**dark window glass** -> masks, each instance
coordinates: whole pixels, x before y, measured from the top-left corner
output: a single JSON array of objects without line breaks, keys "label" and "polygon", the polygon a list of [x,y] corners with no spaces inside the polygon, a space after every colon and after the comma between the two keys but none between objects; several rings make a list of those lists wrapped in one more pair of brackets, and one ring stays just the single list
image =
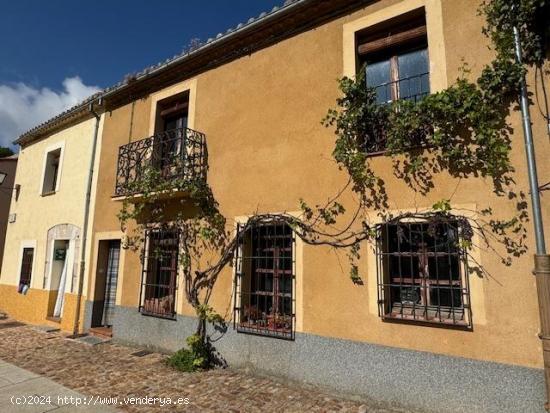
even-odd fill
[{"label": "dark window glass", "polygon": [[423,97],[429,93],[429,62],[427,48],[405,53],[397,56],[399,77],[398,87],[400,99],[416,99],[416,97]]},{"label": "dark window glass", "polygon": [[377,103],[383,104],[396,100],[401,99],[417,101],[429,94],[429,65],[428,52],[426,47],[419,49],[396,53],[384,58],[367,61],[366,72],[366,78],[367,86],[375,89],[377,93]]},{"label": "dark window glass", "polygon": [[186,128],[187,126],[188,116],[187,118],[187,113],[183,113],[173,116],[164,118],[164,131],[168,131],[178,129]]},{"label": "dark window glass", "polygon": [[22,255],[22,260],[20,276],[20,287],[25,286],[30,287],[31,278],[32,274],[32,269],[34,252],[34,248],[24,248]]},{"label": "dark window glass", "polygon": [[392,100],[392,91],[390,86],[391,78],[391,64],[389,59],[368,64],[366,69],[367,71],[366,77],[367,81],[367,86],[375,88],[377,92],[377,103],[383,104]]}]

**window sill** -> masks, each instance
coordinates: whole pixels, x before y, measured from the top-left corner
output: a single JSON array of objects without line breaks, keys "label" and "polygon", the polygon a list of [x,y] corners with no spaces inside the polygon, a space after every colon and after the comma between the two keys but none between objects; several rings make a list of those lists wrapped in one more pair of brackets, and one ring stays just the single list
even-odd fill
[{"label": "window sill", "polygon": [[190,193],[188,189],[175,189],[170,189],[162,191],[154,192],[149,193],[147,197],[140,193],[135,194],[117,195],[112,195],[110,200],[117,202],[127,201],[128,202],[137,204],[140,203],[144,203],[148,202],[151,198],[157,201],[175,198],[187,197]]},{"label": "window sill", "polygon": [[254,335],[272,338],[275,338],[287,340],[294,341],[295,337],[294,331],[286,329],[281,328],[277,329],[272,329],[259,327],[248,323],[236,323],[236,329],[237,333],[241,333]]},{"label": "window sill", "polygon": [[459,320],[455,321],[451,319],[448,320],[444,319],[441,320],[437,319],[427,319],[424,317],[408,315],[394,314],[389,313],[381,317],[383,322],[401,324],[405,324],[429,327],[452,329],[468,331],[473,331],[473,326],[464,320]]},{"label": "window sill", "polygon": [[139,312],[144,316],[156,318],[173,321],[177,321],[177,318],[175,313],[171,314],[171,313],[166,314],[162,314],[150,312],[147,311],[140,307]]},{"label": "window sill", "polygon": [[54,195],[58,192],[56,191],[50,191],[46,192],[42,192],[41,195],[42,197],[46,197]]},{"label": "window sill", "polygon": [[[421,151],[428,150],[434,148],[434,146],[432,145],[424,145],[420,144],[422,145],[417,145],[406,148],[404,150],[408,152],[411,151]],[[370,157],[391,156],[390,154],[389,156],[389,150],[386,149],[384,150],[369,152],[365,151],[365,155],[370,158]]]}]

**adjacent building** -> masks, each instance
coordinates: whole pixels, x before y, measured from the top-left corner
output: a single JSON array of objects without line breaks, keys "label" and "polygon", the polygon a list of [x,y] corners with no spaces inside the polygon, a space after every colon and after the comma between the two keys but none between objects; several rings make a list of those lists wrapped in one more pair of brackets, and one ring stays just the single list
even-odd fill
[{"label": "adjacent building", "polygon": [[13,155],[1,158],[0,159],[0,269],[2,264],[3,258],[5,241],[7,225],[11,218],[9,213],[12,196],[18,196],[17,189],[14,185],[15,174],[17,165],[17,155]]},{"label": "adjacent building", "polygon": [[[459,76],[463,61],[469,62],[473,78],[493,58],[477,12],[478,0],[339,0],[327,1],[297,0],[207,41],[206,45],[148,69],[102,93],[102,117],[95,160],[82,296],[82,330],[108,331],[116,341],[168,351],[178,350],[195,328],[195,313],[185,299],[177,258],[177,236],[169,232],[150,232],[143,251],[123,249],[125,235],[117,217],[127,182],[138,179],[143,166],[152,165],[169,172],[171,155],[181,155],[192,173],[206,178],[230,226],[237,232],[238,224],[254,213],[296,212],[301,198],[312,204],[323,202],[348,180],[332,159],[334,132],[319,123],[339,95],[336,78],[354,75],[367,61],[370,79],[376,79],[381,103],[396,99],[417,99],[447,87]],[[426,411],[473,411],[496,412],[543,411],[544,381],[537,298],[530,254],[521,255],[507,268],[494,253],[481,247],[474,250],[475,261],[489,271],[484,276],[468,271],[468,260],[460,249],[447,249],[443,263],[430,249],[430,241],[449,245],[460,229],[453,226],[442,228],[435,241],[422,221],[404,223],[409,239],[423,240],[423,249],[402,249],[396,224],[378,222],[384,230],[377,245],[367,245],[359,263],[363,284],[352,283],[341,257],[329,248],[306,246],[286,225],[263,226],[243,235],[240,259],[222,272],[210,302],[231,324],[226,333],[215,333],[215,345],[228,364]],[[61,317],[63,328],[70,328],[74,309],[88,170],[96,118],[88,114],[76,123],[58,119],[55,131],[47,132],[49,123],[19,142],[22,146],[16,181],[22,188],[10,211],[18,217],[8,228],[5,259],[0,280],[0,308],[19,318],[38,323],[50,317]],[[444,174],[437,176],[434,190],[422,196],[392,174],[392,159],[373,153],[372,165],[385,180],[392,211],[430,211],[435,202],[449,197],[453,209],[474,218],[490,205],[499,217],[513,215],[515,204],[494,195],[483,178],[456,179]],[[514,111],[508,121],[513,130],[512,160],[518,190],[528,191],[519,112]],[[550,165],[545,161],[550,145],[541,113],[532,113],[540,177],[550,177]],[[66,294],[63,314],[54,313],[60,289]],[[550,204],[543,198],[544,216],[550,216]],[[168,155],[165,159],[152,149],[156,144]],[[152,250],[162,249],[164,259],[154,258]],[[535,85],[535,72],[528,72],[530,87]],[[24,283],[30,287],[26,295],[17,291]],[[528,249],[533,249],[533,236],[528,233]],[[186,193],[174,193],[177,202]],[[421,271],[419,261],[430,262]]]},{"label": "adjacent building", "polygon": [[[88,105],[83,104],[28,132],[16,141],[20,146],[15,182],[16,191],[12,197],[4,251],[4,259],[0,276],[0,308],[15,318],[32,323],[57,327],[71,332],[76,324],[80,273],[85,216],[86,193],[90,176],[90,162],[94,159],[92,155],[96,125],[99,121],[90,113]],[[60,122],[61,117],[65,123]]]}]

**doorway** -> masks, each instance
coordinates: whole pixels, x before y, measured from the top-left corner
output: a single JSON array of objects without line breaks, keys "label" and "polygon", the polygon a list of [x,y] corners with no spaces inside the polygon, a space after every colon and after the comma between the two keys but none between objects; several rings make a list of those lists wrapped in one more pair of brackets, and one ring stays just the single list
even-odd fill
[{"label": "doorway", "polygon": [[91,327],[97,328],[112,329],[116,299],[120,254],[120,240],[105,240],[99,242],[97,266],[94,299],[93,303]]},{"label": "doorway", "polygon": [[51,254],[50,281],[50,288],[47,318],[52,321],[60,322],[65,302],[65,293],[70,291],[69,285],[71,278],[71,274],[72,248],[69,240],[63,240],[57,239],[53,241]]}]

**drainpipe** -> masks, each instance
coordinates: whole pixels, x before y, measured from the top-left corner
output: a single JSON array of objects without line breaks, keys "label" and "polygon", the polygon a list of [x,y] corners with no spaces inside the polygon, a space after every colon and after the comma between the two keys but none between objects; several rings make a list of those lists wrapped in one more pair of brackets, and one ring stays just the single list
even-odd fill
[{"label": "drainpipe", "polygon": [[[542,342],[547,401],[545,405],[545,410],[550,411],[550,255],[547,254],[545,242],[539,191],[536,163],[530,115],[527,85],[523,75],[520,85],[521,89],[520,100],[528,173],[533,217],[536,246],[536,253],[534,257],[534,267],[533,274],[535,275],[539,307],[541,330],[539,337]],[[522,54],[520,34],[518,28],[514,26],[515,55],[518,63],[522,65]]]},{"label": "drainpipe", "polygon": [[[100,115],[95,111],[94,106],[95,101],[92,101],[89,106],[89,111],[95,118],[95,124],[92,144],[92,148],[89,168],[87,188],[85,202],[83,228],[81,240],[81,248],[80,267],[78,283],[78,289],[73,333],[75,336],[79,332],[81,300],[82,298],[83,286],[85,271],[85,262],[87,238],[88,226],[90,210],[92,185],[93,179],[94,166],[100,119]],[[98,106],[102,106],[102,96],[97,101]]]}]

